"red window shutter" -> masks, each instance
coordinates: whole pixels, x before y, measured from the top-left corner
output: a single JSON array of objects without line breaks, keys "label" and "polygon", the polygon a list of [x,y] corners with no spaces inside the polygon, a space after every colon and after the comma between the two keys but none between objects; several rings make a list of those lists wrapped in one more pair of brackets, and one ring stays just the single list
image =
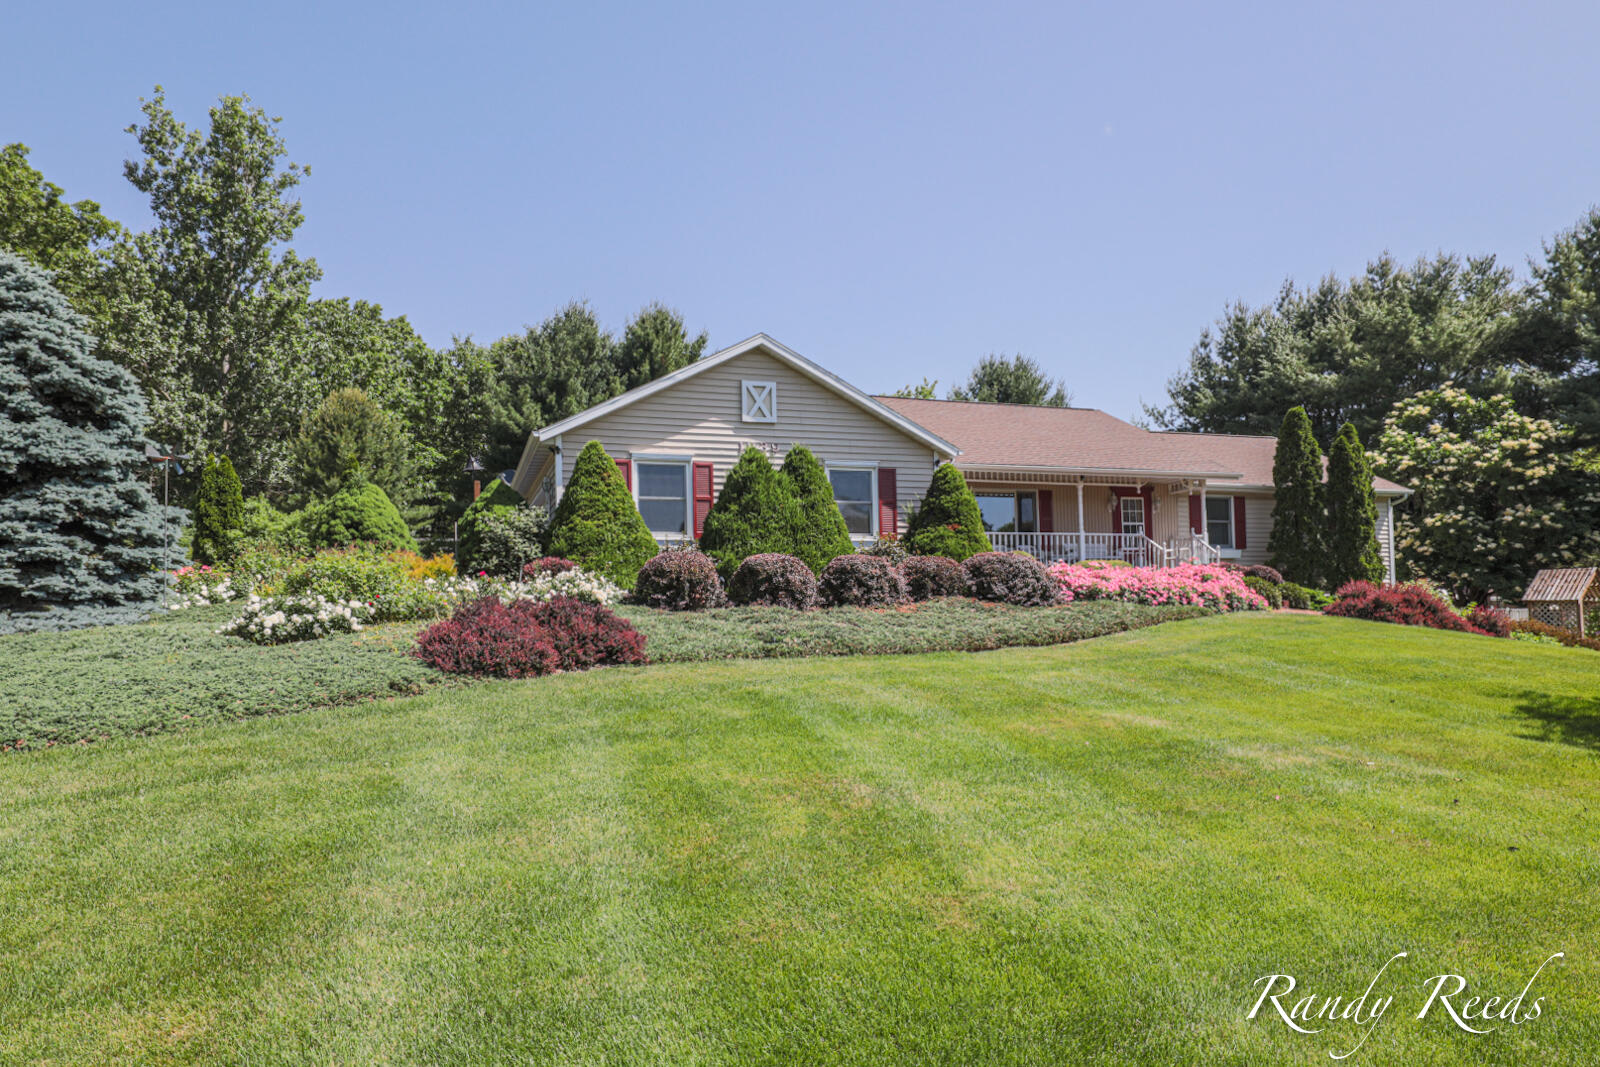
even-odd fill
[{"label": "red window shutter", "polygon": [[1245,497],[1236,495],[1233,499],[1234,513],[1234,549],[1242,550],[1247,547],[1246,528],[1246,516]]},{"label": "red window shutter", "polygon": [[632,492],[631,473],[631,460],[625,459],[616,459],[615,462],[623,478],[625,485],[631,493]]},{"label": "red window shutter", "polygon": [[711,463],[693,463],[694,520],[693,533],[696,540],[702,536],[704,520],[711,509],[713,502],[714,471]]},{"label": "red window shutter", "polygon": [[1041,489],[1038,493],[1038,528],[1041,533],[1047,533],[1054,532],[1053,500],[1053,490]]},{"label": "red window shutter", "polygon": [[896,468],[880,468],[878,472],[878,493],[879,527],[880,535],[898,535],[897,488]]},{"label": "red window shutter", "polygon": [[1146,488],[1137,495],[1143,496],[1144,502],[1146,536],[1154,541],[1155,523],[1154,494],[1153,488]]},{"label": "red window shutter", "polygon": [[1206,529],[1202,507],[1201,497],[1197,495],[1189,495],[1189,519],[1192,533],[1203,533]]}]

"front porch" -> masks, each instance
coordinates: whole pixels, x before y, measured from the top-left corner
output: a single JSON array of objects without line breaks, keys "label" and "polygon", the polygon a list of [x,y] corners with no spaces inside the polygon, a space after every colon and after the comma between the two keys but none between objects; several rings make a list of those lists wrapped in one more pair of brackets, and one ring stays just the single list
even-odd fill
[{"label": "front porch", "polygon": [[1192,499],[1200,500],[1204,488],[1190,481],[1119,483],[1115,478],[1029,472],[963,472],[978,501],[990,541],[997,551],[1023,551],[1047,563],[1113,560],[1144,567],[1165,567],[1185,563],[1219,563],[1225,552],[1208,541],[1204,531],[1191,529]]}]

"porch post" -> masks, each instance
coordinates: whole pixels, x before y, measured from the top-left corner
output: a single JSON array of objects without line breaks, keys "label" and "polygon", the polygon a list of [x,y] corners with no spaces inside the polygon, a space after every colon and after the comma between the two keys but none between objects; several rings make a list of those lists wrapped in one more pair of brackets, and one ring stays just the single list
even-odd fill
[{"label": "porch post", "polygon": [[1077,503],[1078,551],[1078,562],[1082,563],[1086,557],[1086,548],[1083,485],[1082,477],[1080,476],[1077,483],[1076,492]]}]

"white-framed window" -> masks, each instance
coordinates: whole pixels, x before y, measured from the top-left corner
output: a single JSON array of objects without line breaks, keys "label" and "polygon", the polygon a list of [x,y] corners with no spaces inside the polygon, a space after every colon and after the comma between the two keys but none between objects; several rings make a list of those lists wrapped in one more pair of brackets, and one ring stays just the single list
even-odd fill
[{"label": "white-framed window", "polygon": [[692,527],[690,508],[692,499],[690,461],[673,458],[652,458],[635,456],[633,460],[633,475],[637,508],[653,534],[686,535]]},{"label": "white-framed window", "polygon": [[1121,533],[1130,536],[1146,534],[1145,500],[1139,495],[1121,496],[1119,505]]},{"label": "white-framed window", "polygon": [[776,381],[741,380],[741,398],[742,422],[775,423],[777,419]]},{"label": "white-framed window", "polygon": [[851,535],[855,537],[870,537],[876,535],[878,522],[877,505],[877,468],[837,466],[829,464],[826,470],[833,489],[835,501]]},{"label": "white-framed window", "polygon": [[1037,532],[1037,494],[1031,490],[1011,492],[976,492],[981,517],[986,532],[997,533],[1021,532],[1026,533]]},{"label": "white-framed window", "polygon": [[1211,496],[1207,495],[1205,503],[1206,539],[1213,547],[1231,549],[1235,546],[1234,531],[1234,498],[1230,496]]}]

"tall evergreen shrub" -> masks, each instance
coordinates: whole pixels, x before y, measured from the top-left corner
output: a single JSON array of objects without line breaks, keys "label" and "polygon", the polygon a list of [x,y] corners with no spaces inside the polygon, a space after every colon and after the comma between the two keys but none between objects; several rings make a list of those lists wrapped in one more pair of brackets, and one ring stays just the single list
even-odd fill
[{"label": "tall evergreen shrub", "polygon": [[1385,567],[1376,535],[1377,510],[1373,487],[1373,474],[1355,427],[1347,421],[1341,428],[1330,450],[1326,491],[1327,529],[1327,548],[1326,561],[1328,585],[1337,588],[1351,581],[1381,582],[1385,576]]},{"label": "tall evergreen shrub", "polygon": [[522,495],[501,479],[495,476],[490,483],[466,509],[457,524],[458,542],[455,555],[459,574],[475,574],[484,569],[481,544],[491,518],[510,515],[525,504]]},{"label": "tall evergreen shrub", "polygon": [[546,549],[550,555],[571,559],[589,571],[603,575],[625,589],[632,589],[642,565],[658,552],[656,542],[638,510],[618,468],[598,440],[587,443],[573,466],[573,472],[552,517]]},{"label": "tall evergreen shrub", "polygon": [[906,540],[908,549],[915,555],[942,556],[961,561],[976,554],[993,551],[992,545],[984,529],[977,500],[962,474],[953,464],[944,463],[937,468],[922,503],[909,520]]},{"label": "tall evergreen shrub", "polygon": [[1316,586],[1323,580],[1325,511],[1323,501],[1323,483],[1322,454],[1313,433],[1311,423],[1303,407],[1295,406],[1286,413],[1277,440],[1273,472],[1275,498],[1273,524],[1268,543],[1269,556],[1273,566],[1288,579],[1301,584]]},{"label": "tall evergreen shrub", "polygon": [[799,523],[799,508],[787,480],[780,477],[761,450],[752,446],[747,448],[725,478],[724,486],[705,519],[700,543],[702,551],[713,558],[724,581],[729,580],[746,557],[772,553],[792,555]]},{"label": "tall evergreen shrub", "polygon": [[199,492],[193,510],[193,538],[191,552],[196,561],[209,564],[225,564],[231,562],[241,546],[245,514],[241,483],[230,459],[226,456],[213,454],[205,459]]},{"label": "tall evergreen shrub", "polygon": [[792,553],[819,575],[833,558],[855,552],[846,523],[836,504],[831,483],[822,465],[805,445],[796,444],[789,451],[780,472],[797,504],[797,520]]},{"label": "tall evergreen shrub", "polygon": [[160,601],[165,537],[176,551],[177,525],[146,485],[151,469],[144,456],[146,407],[137,382],[125,369],[91,355],[93,341],[46,273],[14,254],[0,249],[0,632],[65,628],[136,620]]}]

